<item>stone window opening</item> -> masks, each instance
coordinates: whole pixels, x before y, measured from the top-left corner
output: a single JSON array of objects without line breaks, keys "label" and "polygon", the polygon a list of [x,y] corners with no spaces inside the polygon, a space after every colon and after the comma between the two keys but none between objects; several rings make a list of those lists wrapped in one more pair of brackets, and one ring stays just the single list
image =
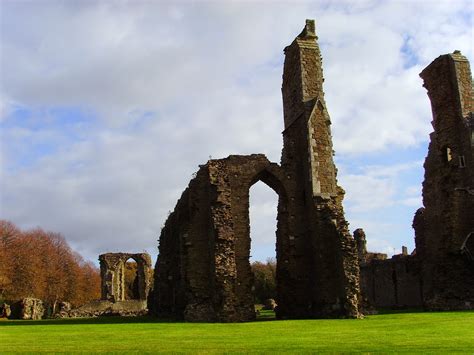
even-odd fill
[{"label": "stone window opening", "polygon": [[140,299],[139,289],[138,264],[136,260],[132,258],[127,259],[123,264],[123,284],[124,288],[123,293],[123,300],[136,300]]},{"label": "stone window opening", "polygon": [[445,162],[450,162],[452,159],[452,155],[453,153],[450,147],[446,146],[448,147],[445,147],[444,151],[445,157],[444,155]]},{"label": "stone window opening", "polygon": [[[276,299],[276,250],[277,211],[278,199],[278,194],[264,182],[259,180],[251,186],[249,190],[250,251],[249,258],[249,264],[257,261],[263,264],[261,270],[254,275],[252,290],[255,303],[263,303],[268,299]],[[259,249],[258,255],[254,252]]]},{"label": "stone window opening", "polygon": [[459,155],[461,156],[458,156],[459,163],[459,167],[461,168],[465,168],[466,167],[465,158],[463,155]]}]

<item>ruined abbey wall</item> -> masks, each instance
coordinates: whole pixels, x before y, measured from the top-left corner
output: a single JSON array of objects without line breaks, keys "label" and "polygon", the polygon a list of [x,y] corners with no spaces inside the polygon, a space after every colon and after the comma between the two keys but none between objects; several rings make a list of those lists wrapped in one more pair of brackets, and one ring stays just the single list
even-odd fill
[{"label": "ruined abbey wall", "polygon": [[125,263],[130,259],[134,260],[137,264],[137,299],[144,301],[147,300],[151,284],[151,259],[149,254],[145,253],[132,254],[130,253],[106,253],[99,256],[101,276],[101,299],[113,302],[125,301]]},{"label": "ruined abbey wall", "polygon": [[155,298],[156,312],[165,315],[183,316],[186,320],[227,321],[250,320],[255,318],[254,304],[251,290],[253,281],[249,260],[250,249],[249,226],[249,191],[251,186],[258,181],[263,181],[277,192],[280,197],[280,207],[278,231],[284,230],[280,222],[286,215],[284,208],[285,194],[284,181],[286,177],[277,164],[270,163],[264,155],[234,156],[225,159],[213,160],[202,166],[181,197],[174,211],[169,217],[160,236],[159,256],[157,262],[155,284]]},{"label": "ruined abbey wall", "polygon": [[423,295],[426,307],[430,309],[451,309],[474,308],[474,267],[471,260],[462,253],[461,248],[468,235],[474,231],[474,128],[472,100],[473,93],[470,68],[468,60],[458,52],[440,56],[421,72],[421,76],[431,102],[434,132],[430,136],[430,143],[428,155],[425,161],[425,179],[423,185],[423,199],[424,209],[418,211],[414,222],[417,254],[421,261],[422,273]]},{"label": "ruined abbey wall", "polygon": [[308,314],[307,308],[314,317],[348,312],[356,315],[359,290],[359,280],[357,258],[355,244],[348,231],[342,207],[343,191],[337,184],[333,154],[329,115],[325,106],[321,57],[314,30],[314,23],[308,23],[304,30],[285,50],[285,58],[282,87],[285,129],[283,133],[284,145],[282,153],[281,166],[290,175],[291,196],[289,201],[296,201],[291,217],[295,222],[293,238],[302,245],[302,253],[295,252],[296,260],[300,260],[299,267],[300,272],[292,275],[296,278],[294,284],[300,288],[302,294],[311,294],[311,302],[298,301],[302,314]]},{"label": "ruined abbey wall", "polygon": [[451,54],[443,55],[434,60],[420,75],[428,92],[432,107],[434,132],[430,133],[430,145],[424,165],[425,177],[423,184],[423,207],[416,211],[413,222],[416,248],[414,255],[398,255],[389,260],[382,260],[373,257],[363,249],[362,243],[358,243],[361,262],[361,285],[363,296],[371,305],[378,307],[412,307],[421,306],[429,310],[474,309],[474,203],[474,144],[473,95],[471,74],[469,64],[466,58],[457,51]]},{"label": "ruined abbey wall", "polygon": [[386,254],[368,252],[366,246],[366,238],[365,233],[361,228],[354,230],[354,238],[356,242],[360,267],[360,281],[362,297],[362,304],[366,311],[370,311],[374,308],[411,308],[422,307],[422,293],[420,271],[420,266],[418,259],[415,255],[408,255],[407,248],[402,246],[402,254],[392,256],[389,260]]},{"label": "ruined abbey wall", "polygon": [[215,313],[208,304],[213,300],[214,280],[211,274],[214,264],[211,258],[214,241],[213,222],[211,216],[211,186],[209,178],[209,165],[203,165],[200,169],[178,201],[174,211],[170,214],[161,232],[158,258],[156,264],[153,298],[151,307],[155,313],[167,316],[184,316],[184,312],[202,313],[202,320],[212,320],[216,318]]},{"label": "ruined abbey wall", "polygon": [[276,240],[277,272],[277,318],[293,318],[359,316],[361,306],[390,307],[424,307],[428,309],[472,309],[474,305],[474,147],[471,76],[468,61],[458,52],[438,57],[421,74],[432,105],[434,130],[425,164],[425,179],[423,185],[423,207],[416,212],[414,220],[416,251],[410,255],[406,251],[389,259],[383,254],[366,252],[365,235],[359,228],[352,239],[342,206],[344,191],[337,183],[332,146],[331,123],[324,98],[322,63],[313,21],[307,21],[304,31],[285,49],[282,90],[284,118],[283,147],[280,165],[271,162],[263,155],[236,156],[210,161],[201,167],[181,197],[162,230],[155,276],[155,287],[152,305],[155,313],[183,318],[190,321],[247,321],[255,318],[252,293],[253,277],[250,267],[249,192],[251,186],[258,181],[264,182],[279,195]]},{"label": "ruined abbey wall", "polygon": [[390,259],[384,260],[373,260],[366,264],[361,264],[361,286],[362,292],[368,304],[381,308],[415,308],[423,306],[419,264],[416,259],[411,256],[397,255]]},{"label": "ruined abbey wall", "polygon": [[156,266],[153,308],[155,313],[183,318],[190,321],[247,321],[255,318],[254,303],[252,294],[253,276],[250,270],[249,188],[258,181],[264,182],[279,195],[276,240],[277,274],[277,317],[284,318],[359,316],[359,270],[355,243],[348,231],[342,207],[343,190],[337,185],[330,130],[330,120],[325,105],[322,87],[323,80],[320,54],[314,29],[314,21],[307,21],[304,31],[285,50],[285,61],[282,87],[285,129],[283,133],[284,142],[281,165],[269,162],[264,155],[230,156],[226,159],[212,160],[202,166],[183,194],[165,224],[160,237],[159,255]]}]

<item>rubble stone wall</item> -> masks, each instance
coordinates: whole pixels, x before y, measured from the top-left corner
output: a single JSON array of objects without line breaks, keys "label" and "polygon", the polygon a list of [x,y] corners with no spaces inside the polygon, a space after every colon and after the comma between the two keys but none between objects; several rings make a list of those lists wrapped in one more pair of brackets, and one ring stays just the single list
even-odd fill
[{"label": "rubble stone wall", "polygon": [[151,259],[149,254],[145,253],[132,254],[128,253],[107,253],[99,256],[101,275],[101,299],[113,302],[124,301],[125,299],[125,280],[124,267],[128,259],[133,259],[137,264],[138,290],[138,300],[147,300],[148,294],[150,290],[151,274]]},{"label": "rubble stone wall", "polygon": [[416,211],[413,222],[416,248],[414,255],[410,256],[400,255],[388,260],[374,260],[374,254],[364,252],[364,244],[358,232],[355,236],[359,249],[359,257],[361,264],[361,285],[364,298],[377,307],[404,307],[421,306],[429,310],[474,309],[474,239],[471,240],[474,230],[474,142],[473,95],[471,74],[469,62],[458,50],[453,53],[440,56],[424,69],[420,75],[428,92],[431,103],[433,118],[432,125],[435,131],[430,134],[430,142],[427,156],[424,163],[425,177],[423,184],[423,207]]},{"label": "rubble stone wall", "polygon": [[[348,230],[342,206],[344,190],[337,185],[336,168],[334,164],[331,131],[330,127],[331,123],[324,99],[322,63],[313,21],[307,21],[304,31],[285,50],[285,58],[282,87],[285,129],[283,133],[284,143],[281,165],[290,178],[288,191],[289,201],[294,203],[290,213],[290,221],[294,221],[294,231],[291,235],[297,243],[301,243],[299,248],[292,251],[298,261],[296,265],[296,272],[292,274],[295,286],[300,290],[299,294],[311,295],[312,297],[286,303],[299,305],[299,309],[291,310],[290,314],[319,317],[344,315],[358,316],[359,280],[359,271],[356,246]],[[279,305],[277,312],[283,312]]]},{"label": "rubble stone wall", "polygon": [[425,306],[429,309],[457,309],[474,308],[474,268],[471,261],[463,255],[461,248],[468,235],[474,231],[474,150],[472,93],[472,82],[469,61],[456,50],[454,53],[440,56],[420,73],[432,105],[434,131],[430,136],[429,150],[425,163],[425,179],[423,183],[423,199],[424,209],[418,212],[414,222],[416,237],[417,256],[421,259],[422,269],[423,295]]},{"label": "rubble stone wall", "polygon": [[209,171],[209,166],[203,165],[199,170],[179,199],[174,210],[169,216],[161,232],[159,243],[159,253],[155,267],[154,300],[151,309],[157,314],[166,316],[186,317],[190,320],[197,319],[204,321],[216,321],[216,312],[212,308],[214,284],[213,275],[214,264],[211,257],[214,246],[214,233],[212,228]]},{"label": "rubble stone wall", "polygon": [[[165,224],[160,237],[159,255],[157,260],[155,277],[154,312],[161,315],[174,315],[192,321],[234,321],[251,320],[255,318],[254,303],[252,294],[253,278],[249,262],[250,248],[249,225],[249,191],[251,186],[258,181],[263,181],[275,190],[280,196],[280,200],[284,200],[284,176],[278,165],[270,162],[264,155],[239,156],[233,155],[225,159],[213,160],[202,166],[181,197]],[[279,214],[279,220],[286,218]]]},{"label": "rubble stone wall", "polygon": [[374,259],[367,263],[361,264],[361,287],[363,296],[368,304],[380,308],[417,308],[423,305],[420,273],[419,264],[414,256],[407,256],[399,255],[387,260],[380,260]]},{"label": "rubble stone wall", "polygon": [[29,320],[27,319],[35,320],[39,320],[46,316],[47,317],[46,306],[42,300],[36,298],[28,297],[20,300],[16,302],[11,305],[11,311],[10,318],[15,319],[20,319]]},{"label": "rubble stone wall", "polygon": [[308,20],[303,31],[285,51],[285,62],[282,86],[285,130],[283,134],[284,144],[281,165],[271,162],[263,155],[236,156],[232,155],[225,159],[213,160],[202,166],[181,197],[165,224],[160,237],[159,254],[155,270],[154,312],[161,315],[172,315],[192,321],[247,321],[255,318],[254,302],[251,290],[254,281],[249,262],[250,245],[249,224],[249,188],[258,181],[263,181],[279,195],[276,240],[277,274],[277,317],[284,318],[358,316],[359,270],[355,243],[348,231],[342,207],[343,190],[337,185],[330,130],[330,120],[325,106],[320,52],[316,40],[313,21]]}]

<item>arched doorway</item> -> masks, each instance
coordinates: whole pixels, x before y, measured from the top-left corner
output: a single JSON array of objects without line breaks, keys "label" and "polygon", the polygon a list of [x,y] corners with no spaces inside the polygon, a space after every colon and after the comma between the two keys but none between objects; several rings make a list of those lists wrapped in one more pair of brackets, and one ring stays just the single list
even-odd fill
[{"label": "arched doorway", "polygon": [[[277,299],[276,290],[276,241],[277,219],[278,194],[265,183],[259,181],[250,187],[249,198],[250,243],[250,255],[249,260],[253,276],[253,281],[252,292],[256,309],[260,311],[268,299]],[[265,316],[271,315],[272,309],[264,309]]]},{"label": "arched doorway", "polygon": [[[252,238],[250,212],[251,208],[250,201],[250,191],[256,189],[271,198],[267,207],[269,214],[264,233],[269,234],[265,236],[267,250],[271,250],[270,256],[274,258],[274,267],[278,269],[278,261],[280,257],[278,250],[282,250],[280,245],[284,239],[287,221],[286,212],[287,199],[281,176],[270,169],[266,166],[255,166],[254,174],[249,174],[245,176],[239,176],[243,181],[245,177],[249,178],[241,189],[232,189],[232,197],[237,203],[232,205],[232,212],[233,228],[235,235],[235,257],[237,276],[235,291],[235,295],[240,305],[238,312],[244,315],[246,319],[255,319],[255,276],[252,270],[251,263],[252,256],[251,251]],[[277,291],[278,287],[278,270],[275,269],[274,283],[275,287],[274,297],[278,299]]]}]

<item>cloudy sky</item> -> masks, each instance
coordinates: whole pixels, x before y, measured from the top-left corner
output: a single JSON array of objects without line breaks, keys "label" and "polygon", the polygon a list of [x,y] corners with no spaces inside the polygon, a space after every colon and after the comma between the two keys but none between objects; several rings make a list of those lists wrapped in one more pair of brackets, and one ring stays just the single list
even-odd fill
[{"label": "cloudy sky", "polygon": [[[156,258],[158,234],[168,214],[200,164],[232,154],[264,153],[273,161],[280,162],[283,124],[281,90],[283,50],[303,28],[306,18],[314,19],[323,57],[326,99],[331,117],[340,185],[346,190],[345,209],[351,230],[361,227],[367,231],[369,249],[392,254],[405,245],[413,249],[412,218],[421,201],[422,164],[426,154],[431,117],[430,104],[418,73],[438,56],[459,49],[473,61],[473,6],[471,0],[403,1],[238,1],[230,2],[98,1],[0,0],[0,145],[0,218],[7,219],[25,229],[38,226],[63,234],[74,249],[90,260],[96,260],[99,253],[117,251],[148,252]],[[252,258],[263,260],[274,255],[277,195],[260,182],[251,189]]]}]

